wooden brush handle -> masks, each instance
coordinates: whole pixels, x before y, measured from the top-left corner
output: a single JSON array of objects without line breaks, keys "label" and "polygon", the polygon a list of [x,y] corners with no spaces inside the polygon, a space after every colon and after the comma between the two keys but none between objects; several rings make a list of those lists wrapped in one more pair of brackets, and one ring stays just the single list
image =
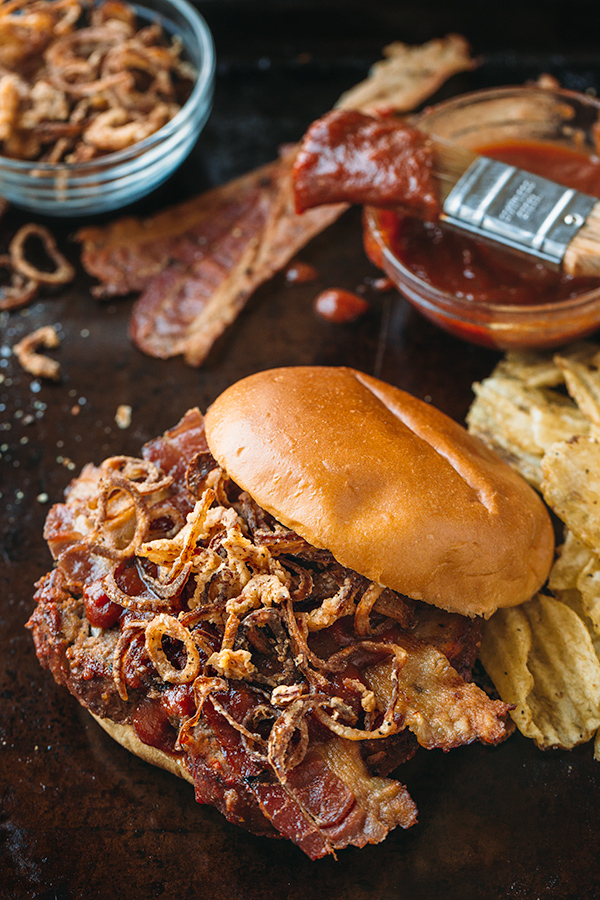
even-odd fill
[{"label": "wooden brush handle", "polygon": [[562,268],[568,274],[575,276],[583,276],[600,277],[600,200],[588,216],[585,223],[569,244],[563,257]]}]

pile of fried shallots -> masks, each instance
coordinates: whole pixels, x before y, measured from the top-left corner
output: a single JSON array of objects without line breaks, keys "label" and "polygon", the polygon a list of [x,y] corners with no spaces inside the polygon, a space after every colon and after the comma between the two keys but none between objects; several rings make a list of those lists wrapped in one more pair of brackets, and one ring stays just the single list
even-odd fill
[{"label": "pile of fried shallots", "polygon": [[133,8],[121,0],[108,0],[98,5],[81,0],[9,0],[0,6],[0,152],[7,157],[56,163],[75,163],[124,149],[150,136],[173,118],[188,97],[195,77],[194,68],[182,59],[182,43],[177,37],[168,42],[158,21],[140,27]]}]

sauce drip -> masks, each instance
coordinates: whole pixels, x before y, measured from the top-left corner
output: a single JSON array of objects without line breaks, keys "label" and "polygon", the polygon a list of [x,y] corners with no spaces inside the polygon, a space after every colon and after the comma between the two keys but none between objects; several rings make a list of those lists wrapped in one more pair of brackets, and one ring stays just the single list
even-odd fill
[{"label": "sauce drip", "polygon": [[[492,246],[463,233],[455,231],[437,222],[428,222],[391,212],[382,212],[380,221],[393,251],[406,267],[432,286],[452,293],[457,297],[482,304],[498,304],[520,306],[530,306],[555,303],[573,298],[598,287],[600,281],[596,278],[577,278],[552,269],[541,262],[515,253],[498,246]],[[514,142],[478,148],[478,152],[591,195],[600,197],[600,159],[553,145]]]},{"label": "sauce drip", "polygon": [[352,292],[337,288],[330,288],[320,293],[314,300],[314,310],[322,318],[335,323],[346,323],[355,321],[363,315],[368,309],[368,302],[362,297]]}]

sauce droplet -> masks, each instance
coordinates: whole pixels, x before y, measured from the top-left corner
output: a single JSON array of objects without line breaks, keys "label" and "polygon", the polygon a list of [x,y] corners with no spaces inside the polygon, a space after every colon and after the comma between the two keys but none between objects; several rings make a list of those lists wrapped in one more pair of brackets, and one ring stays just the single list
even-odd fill
[{"label": "sauce droplet", "polygon": [[321,317],[331,322],[338,323],[346,323],[355,321],[367,311],[369,304],[364,298],[352,292],[338,288],[331,288],[324,291],[315,298],[314,305],[315,312]]}]

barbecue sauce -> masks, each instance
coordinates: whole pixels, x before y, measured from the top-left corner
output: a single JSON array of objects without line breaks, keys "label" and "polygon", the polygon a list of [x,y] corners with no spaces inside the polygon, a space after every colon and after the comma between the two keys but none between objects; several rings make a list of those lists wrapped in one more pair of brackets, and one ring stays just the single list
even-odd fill
[{"label": "barbecue sauce", "polygon": [[[539,261],[478,240],[465,233],[453,230],[437,222],[428,222],[393,212],[381,211],[380,223],[392,250],[405,266],[423,280],[460,298],[477,303],[528,306],[555,303],[573,298],[599,286],[598,278],[577,278],[552,269]],[[600,159],[555,146],[538,143],[512,142],[478,148],[478,152],[591,195],[600,197]]]},{"label": "barbecue sauce", "polygon": [[314,300],[314,311],[322,318],[335,323],[343,323],[354,322],[368,310],[368,302],[362,297],[352,292],[338,288],[330,288],[320,293]]}]

